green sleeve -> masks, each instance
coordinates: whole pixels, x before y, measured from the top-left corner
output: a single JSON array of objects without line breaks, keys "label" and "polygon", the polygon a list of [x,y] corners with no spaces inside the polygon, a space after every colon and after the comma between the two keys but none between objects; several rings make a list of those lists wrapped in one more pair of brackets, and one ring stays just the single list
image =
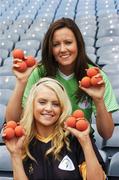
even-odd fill
[{"label": "green sleeve", "polygon": [[27,98],[33,85],[34,84],[41,78],[45,76],[44,70],[42,66],[39,65],[37,68],[35,68],[28,79],[24,92],[22,100],[22,106],[24,109],[26,102]]},{"label": "green sleeve", "polygon": [[[119,106],[116,99],[114,92],[112,88],[112,86],[106,74],[101,70],[101,73],[105,82],[105,88],[104,99],[106,107],[108,112],[113,112],[117,110],[119,110]],[[96,108],[93,102],[93,110],[96,115]]]}]

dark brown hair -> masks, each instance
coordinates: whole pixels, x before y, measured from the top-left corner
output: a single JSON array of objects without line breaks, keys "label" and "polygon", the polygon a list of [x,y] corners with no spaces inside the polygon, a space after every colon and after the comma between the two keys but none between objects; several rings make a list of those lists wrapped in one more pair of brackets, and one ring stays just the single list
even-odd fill
[{"label": "dark brown hair", "polygon": [[[86,74],[86,73],[85,69],[88,68],[88,63],[93,65],[96,66],[88,57],[86,53],[85,46],[85,44],[81,33],[78,27],[75,22],[71,19],[67,18],[62,18],[52,23],[49,28],[45,35],[45,36],[42,47],[42,64],[44,65],[46,72],[46,76],[50,76],[55,77],[58,68],[58,64],[53,55],[52,50],[52,42],[53,36],[55,31],[62,28],[68,28],[73,32],[77,42],[78,49],[78,53],[75,66],[74,73],[77,80],[77,82],[83,78]],[[82,96],[81,90],[79,88],[80,94]]]}]

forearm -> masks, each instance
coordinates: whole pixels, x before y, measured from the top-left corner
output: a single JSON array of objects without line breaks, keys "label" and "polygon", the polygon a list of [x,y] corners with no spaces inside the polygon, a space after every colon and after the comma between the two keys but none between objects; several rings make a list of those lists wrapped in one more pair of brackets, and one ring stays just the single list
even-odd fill
[{"label": "forearm", "polygon": [[103,99],[95,101],[94,101],[96,108],[96,112],[97,110],[96,115],[96,122],[98,131],[101,136],[105,139],[107,139],[111,137],[114,129],[114,124],[113,122],[111,113],[107,112],[107,110]]},{"label": "forearm", "polygon": [[22,158],[18,156],[12,156],[12,160],[13,174],[14,180],[28,180],[28,179],[25,173],[22,161]]},{"label": "forearm", "polygon": [[20,119],[20,118],[22,111],[22,98],[26,84],[25,82],[22,83],[18,81],[17,80],[15,88],[12,95],[9,100],[8,104],[6,108],[6,121],[14,120],[15,121],[19,121]]},{"label": "forearm", "polygon": [[85,158],[86,164],[86,168],[87,180],[93,180],[91,179],[100,180],[104,180],[104,173],[102,168],[98,161],[98,160],[93,149],[92,144],[89,137],[88,136],[88,140],[87,142],[83,148]]}]

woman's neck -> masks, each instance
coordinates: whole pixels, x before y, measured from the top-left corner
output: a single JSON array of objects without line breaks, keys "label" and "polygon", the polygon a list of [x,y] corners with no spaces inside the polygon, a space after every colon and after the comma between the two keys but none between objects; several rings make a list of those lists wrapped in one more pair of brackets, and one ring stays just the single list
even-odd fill
[{"label": "woman's neck", "polygon": [[66,66],[60,66],[59,64],[59,71],[65,75],[68,76],[74,73],[74,66],[76,65],[71,64],[71,65],[64,67]]},{"label": "woman's neck", "polygon": [[37,135],[38,133],[41,137],[46,138],[52,134],[53,134],[53,129],[48,127],[37,127]]},{"label": "woman's neck", "polygon": [[59,72],[60,72],[65,75],[68,76],[73,74],[75,72],[73,70],[69,69],[59,68]]}]

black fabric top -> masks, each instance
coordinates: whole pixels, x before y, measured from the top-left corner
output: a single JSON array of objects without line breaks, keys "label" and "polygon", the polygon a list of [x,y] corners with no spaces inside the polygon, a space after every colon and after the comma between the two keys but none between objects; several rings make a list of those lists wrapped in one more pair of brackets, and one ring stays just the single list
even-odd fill
[{"label": "black fabric top", "polygon": [[[23,163],[24,163],[24,166],[25,172],[29,180],[82,180],[82,178],[79,171],[79,167],[78,166],[80,165],[85,161],[82,149],[79,143],[75,137],[69,137],[74,139],[70,139],[71,145],[71,151],[67,150],[66,147],[63,148],[61,152],[61,159],[60,161],[55,159],[54,158],[51,154],[47,157],[45,157],[45,152],[49,149],[51,145],[51,141],[50,141],[47,143],[42,142],[40,141],[36,138],[34,138],[30,144],[30,152],[32,155],[37,161],[37,163],[30,159],[31,158],[26,158]],[[95,144],[92,139],[92,141],[93,147],[97,157],[100,163],[103,167],[104,169],[104,163],[99,153]]]}]

